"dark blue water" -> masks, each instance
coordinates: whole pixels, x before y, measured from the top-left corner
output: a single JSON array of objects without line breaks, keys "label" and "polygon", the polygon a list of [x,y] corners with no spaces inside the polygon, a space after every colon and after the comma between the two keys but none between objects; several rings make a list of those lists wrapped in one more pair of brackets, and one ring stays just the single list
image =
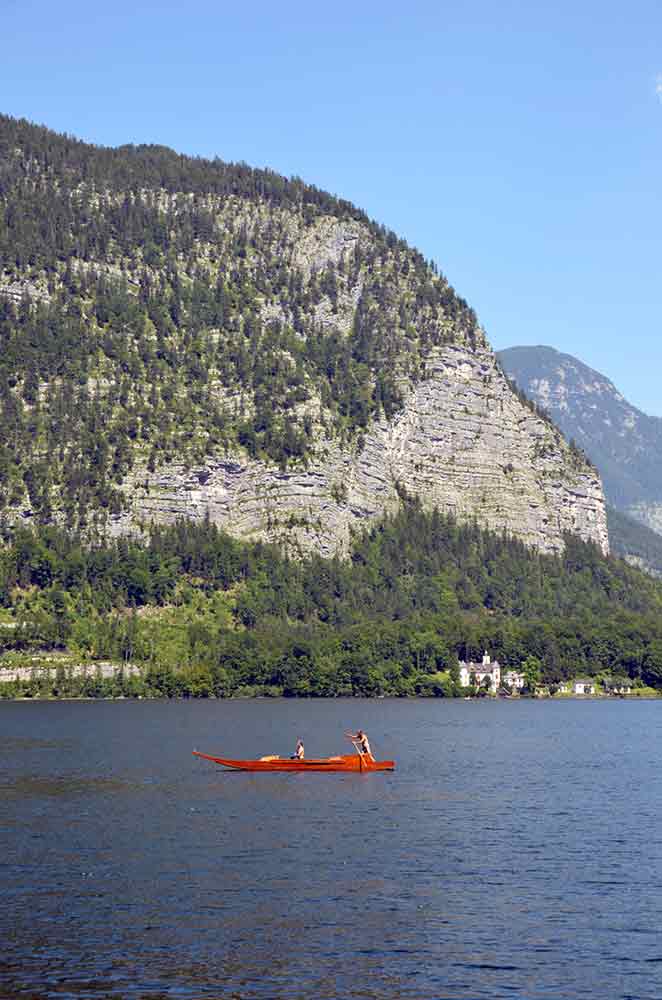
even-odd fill
[{"label": "dark blue water", "polygon": [[[662,999],[662,702],[598,701],[539,702],[349,701],[168,703],[0,703],[0,996],[34,998],[361,998],[367,1000],[454,998]],[[241,757],[290,752],[301,734],[309,756],[343,752],[342,730],[359,725],[368,730],[376,756],[397,759],[396,772],[367,775],[244,774],[223,771],[190,755],[193,748]]]}]

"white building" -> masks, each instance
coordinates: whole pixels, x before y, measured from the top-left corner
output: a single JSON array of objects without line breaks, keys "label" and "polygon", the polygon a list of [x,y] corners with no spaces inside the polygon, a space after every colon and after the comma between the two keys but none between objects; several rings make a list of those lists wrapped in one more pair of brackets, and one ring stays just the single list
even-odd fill
[{"label": "white building", "polygon": [[614,695],[622,695],[631,694],[632,690],[632,685],[630,681],[624,678],[615,677],[606,678],[603,682],[603,686],[606,693]]},{"label": "white building", "polygon": [[463,661],[459,661],[460,683],[464,688],[474,684],[478,687],[482,686],[487,677],[489,681],[490,690],[496,694],[501,684],[501,671],[500,664],[496,661],[492,662],[486,651],[483,656],[482,664],[477,664],[472,661],[468,662]]},{"label": "white building", "polygon": [[593,681],[587,678],[576,678],[573,683],[573,693],[576,695],[583,695],[594,694],[595,689]]},{"label": "white building", "polygon": [[525,679],[523,674],[513,670],[509,670],[504,674],[503,679],[505,683],[509,686],[511,690],[520,690],[524,688],[525,684]]}]

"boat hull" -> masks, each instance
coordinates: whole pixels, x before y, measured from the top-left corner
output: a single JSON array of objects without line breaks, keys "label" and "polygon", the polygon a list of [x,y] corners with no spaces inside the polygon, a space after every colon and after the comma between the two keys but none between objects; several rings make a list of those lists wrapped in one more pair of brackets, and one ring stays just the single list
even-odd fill
[{"label": "boat hull", "polygon": [[345,755],[328,758],[314,759],[291,759],[278,757],[260,760],[237,760],[217,757],[193,750],[193,754],[204,759],[229,768],[246,771],[261,772],[271,772],[275,771],[288,772],[365,772],[395,770],[395,761],[373,761],[359,755]]}]

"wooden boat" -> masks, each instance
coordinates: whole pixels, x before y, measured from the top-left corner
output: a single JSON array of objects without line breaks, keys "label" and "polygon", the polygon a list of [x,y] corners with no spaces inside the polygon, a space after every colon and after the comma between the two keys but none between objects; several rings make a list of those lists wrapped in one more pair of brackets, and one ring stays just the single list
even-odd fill
[{"label": "wooden boat", "polygon": [[271,772],[275,771],[316,772],[366,772],[391,770],[395,768],[395,761],[375,761],[359,754],[343,755],[317,759],[313,758],[293,759],[271,755],[255,760],[239,760],[216,757],[193,750],[194,755],[226,767],[247,771]]}]

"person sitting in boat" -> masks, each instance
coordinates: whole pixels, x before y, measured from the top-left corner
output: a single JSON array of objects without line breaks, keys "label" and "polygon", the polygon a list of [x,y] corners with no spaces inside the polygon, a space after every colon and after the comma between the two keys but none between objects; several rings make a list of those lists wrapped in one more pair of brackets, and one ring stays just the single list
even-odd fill
[{"label": "person sitting in boat", "polygon": [[367,735],[362,729],[359,729],[356,734],[350,733],[346,733],[345,735],[354,742],[360,755],[368,757],[370,760],[374,760]]},{"label": "person sitting in boat", "polygon": [[298,739],[297,742],[294,755],[293,755],[292,759],[304,759],[305,753],[304,749],[304,745],[301,739]]}]

